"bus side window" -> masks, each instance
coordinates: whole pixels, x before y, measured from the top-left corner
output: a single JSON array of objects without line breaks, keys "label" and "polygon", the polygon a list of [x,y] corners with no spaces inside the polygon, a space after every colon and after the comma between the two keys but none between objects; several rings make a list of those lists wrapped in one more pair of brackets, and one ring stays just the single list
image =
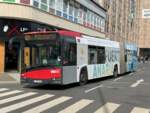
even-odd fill
[{"label": "bus side window", "polygon": [[125,62],[127,62],[127,55],[125,55]]},{"label": "bus side window", "polygon": [[99,47],[98,50],[98,58],[97,56],[98,60],[98,64],[104,64],[106,60],[105,52],[105,48],[101,47]]},{"label": "bus side window", "polygon": [[97,48],[93,46],[89,46],[88,49],[88,63],[91,64],[97,64]]}]

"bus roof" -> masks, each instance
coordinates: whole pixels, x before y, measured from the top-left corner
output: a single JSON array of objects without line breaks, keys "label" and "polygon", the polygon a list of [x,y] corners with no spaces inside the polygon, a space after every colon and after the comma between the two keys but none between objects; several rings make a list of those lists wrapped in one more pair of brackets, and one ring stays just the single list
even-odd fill
[{"label": "bus roof", "polygon": [[23,33],[26,35],[39,35],[37,34],[43,35],[41,34],[45,35],[44,34],[56,33],[60,35],[66,36],[75,37],[76,38],[77,37],[81,37],[81,33],[76,32],[72,31],[64,30],[59,30],[55,31],[43,31],[31,32]]},{"label": "bus roof", "polygon": [[97,38],[90,36],[83,35],[83,39],[80,40],[84,40],[80,42],[83,43],[90,45],[92,45],[95,46],[93,45],[98,46],[110,47],[115,48],[120,48],[120,46],[119,42],[115,41],[113,41],[106,39]]}]

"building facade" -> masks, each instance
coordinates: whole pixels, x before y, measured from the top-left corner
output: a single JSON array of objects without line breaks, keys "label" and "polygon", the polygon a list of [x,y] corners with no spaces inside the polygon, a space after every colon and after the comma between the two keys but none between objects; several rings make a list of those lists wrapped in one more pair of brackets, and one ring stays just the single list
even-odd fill
[{"label": "building facade", "polygon": [[107,9],[107,14],[108,14],[106,27],[107,37],[111,39],[111,40],[115,40],[121,42],[137,43],[138,40],[136,32],[136,1],[134,0],[103,0],[103,4],[105,9]]},{"label": "building facade", "polygon": [[150,29],[150,1],[148,0],[136,0],[137,2],[137,15],[138,19],[137,17],[138,25],[138,30],[139,42],[138,40],[139,48],[139,55],[142,57],[150,57],[150,31],[149,33]]},{"label": "building facade", "polygon": [[36,31],[55,30],[60,29],[64,29],[79,32],[83,34],[99,37],[105,38],[105,26],[107,14],[106,16],[106,10],[92,0],[38,0],[0,0],[0,15],[1,13],[0,20],[0,57],[1,55],[0,64],[0,72],[3,72],[11,70],[16,70],[19,72],[20,59],[19,56],[20,46],[19,42],[15,41],[13,48],[10,49],[8,46],[8,41],[9,41],[11,37],[21,34],[25,32]]}]

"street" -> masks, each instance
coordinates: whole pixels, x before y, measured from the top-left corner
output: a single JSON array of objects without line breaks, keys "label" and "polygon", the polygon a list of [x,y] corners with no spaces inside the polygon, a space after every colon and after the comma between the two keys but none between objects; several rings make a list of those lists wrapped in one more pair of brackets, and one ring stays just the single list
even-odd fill
[{"label": "street", "polygon": [[48,85],[46,86],[24,87],[19,84],[12,83],[10,84],[0,84],[0,113],[5,113],[9,112],[14,113],[38,113],[42,112],[47,113],[150,113],[150,69],[149,71],[150,63],[140,64],[139,69],[135,72],[120,76],[118,78],[114,78],[110,77],[103,79],[91,81],[85,86],[79,86],[75,84],[67,86],[52,86]]}]

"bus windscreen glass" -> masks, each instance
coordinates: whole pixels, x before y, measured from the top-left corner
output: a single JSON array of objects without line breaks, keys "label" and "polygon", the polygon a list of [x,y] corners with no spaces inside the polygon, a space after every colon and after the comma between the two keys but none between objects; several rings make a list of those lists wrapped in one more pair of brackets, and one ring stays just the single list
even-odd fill
[{"label": "bus windscreen glass", "polygon": [[57,37],[57,39],[56,40],[56,35],[29,35],[28,37],[28,34],[25,38],[26,42],[26,46],[24,48],[24,61],[25,67],[29,69],[34,68],[42,67],[55,66],[60,66],[61,64],[61,58],[60,60],[61,54],[61,50],[60,46],[61,48],[60,42]]}]

